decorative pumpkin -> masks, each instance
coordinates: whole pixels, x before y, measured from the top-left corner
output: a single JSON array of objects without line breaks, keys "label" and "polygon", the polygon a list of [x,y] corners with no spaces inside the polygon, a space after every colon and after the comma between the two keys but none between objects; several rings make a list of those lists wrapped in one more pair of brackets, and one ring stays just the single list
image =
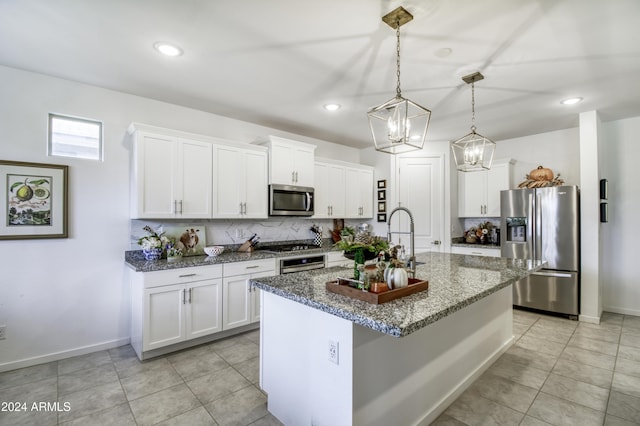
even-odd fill
[{"label": "decorative pumpkin", "polygon": [[552,181],[554,177],[553,171],[552,170],[548,168],[544,168],[543,166],[538,166],[538,168],[531,171],[529,175],[530,179],[534,180],[535,181]]}]

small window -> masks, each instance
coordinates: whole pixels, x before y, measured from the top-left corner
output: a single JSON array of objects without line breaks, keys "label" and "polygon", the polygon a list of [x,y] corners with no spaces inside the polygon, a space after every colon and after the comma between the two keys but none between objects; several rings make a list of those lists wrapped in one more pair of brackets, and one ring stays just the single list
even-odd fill
[{"label": "small window", "polygon": [[95,160],[102,160],[103,147],[102,144],[102,123],[98,121],[54,114],[49,114],[48,155],[81,158]]}]

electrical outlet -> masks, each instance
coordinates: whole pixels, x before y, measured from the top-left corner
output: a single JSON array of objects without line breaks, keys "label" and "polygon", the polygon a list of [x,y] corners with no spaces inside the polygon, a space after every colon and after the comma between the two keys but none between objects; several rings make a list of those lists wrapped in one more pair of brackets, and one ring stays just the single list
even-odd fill
[{"label": "electrical outlet", "polygon": [[336,364],[337,366],[339,363],[339,342],[329,340],[328,345],[328,360]]},{"label": "electrical outlet", "polygon": [[1,325],[0,328],[0,340],[2,340],[6,339],[6,327],[5,325]]},{"label": "electrical outlet", "polygon": [[244,234],[243,229],[239,228],[237,228],[235,234],[237,239],[241,239],[244,238]]}]

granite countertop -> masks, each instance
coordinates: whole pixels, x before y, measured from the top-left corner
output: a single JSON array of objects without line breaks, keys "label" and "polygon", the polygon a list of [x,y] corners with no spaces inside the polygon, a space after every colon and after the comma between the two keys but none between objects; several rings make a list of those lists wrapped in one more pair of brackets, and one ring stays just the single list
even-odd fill
[{"label": "granite countertop", "polygon": [[170,262],[165,259],[150,261],[146,260],[141,250],[125,251],[125,263],[136,272],[149,272],[203,266],[236,262],[287,257],[310,254],[319,254],[339,250],[331,244],[323,244],[323,247],[306,250],[301,250],[293,252],[277,253],[265,251],[266,248],[256,250],[250,253],[238,252],[233,249],[227,249],[220,255],[213,257],[204,255],[198,256],[187,256],[177,261]]},{"label": "granite countertop", "polygon": [[326,291],[325,283],[334,280],[339,276],[347,277],[352,275],[352,268],[333,267],[320,270],[263,278],[252,280],[253,285],[263,290],[351,321],[365,327],[396,337],[406,336],[511,284],[543,266],[541,262],[502,258],[483,257],[441,253],[424,253],[416,255],[418,263],[416,277],[430,281],[428,290],[378,305],[372,304]]}]

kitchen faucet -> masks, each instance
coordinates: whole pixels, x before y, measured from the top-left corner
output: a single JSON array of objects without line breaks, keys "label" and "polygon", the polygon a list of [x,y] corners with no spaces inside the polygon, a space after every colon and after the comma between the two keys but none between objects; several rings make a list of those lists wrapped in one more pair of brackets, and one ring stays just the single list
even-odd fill
[{"label": "kitchen faucet", "polygon": [[410,234],[410,238],[411,252],[410,257],[408,263],[408,272],[411,274],[412,278],[415,278],[416,263],[415,256],[415,242],[414,221],[413,216],[409,209],[402,207],[397,207],[393,209],[389,215],[388,222],[388,226],[387,241],[391,244],[391,220],[394,214],[398,211],[404,211],[408,214],[410,221],[410,232],[392,232],[395,234]]}]

